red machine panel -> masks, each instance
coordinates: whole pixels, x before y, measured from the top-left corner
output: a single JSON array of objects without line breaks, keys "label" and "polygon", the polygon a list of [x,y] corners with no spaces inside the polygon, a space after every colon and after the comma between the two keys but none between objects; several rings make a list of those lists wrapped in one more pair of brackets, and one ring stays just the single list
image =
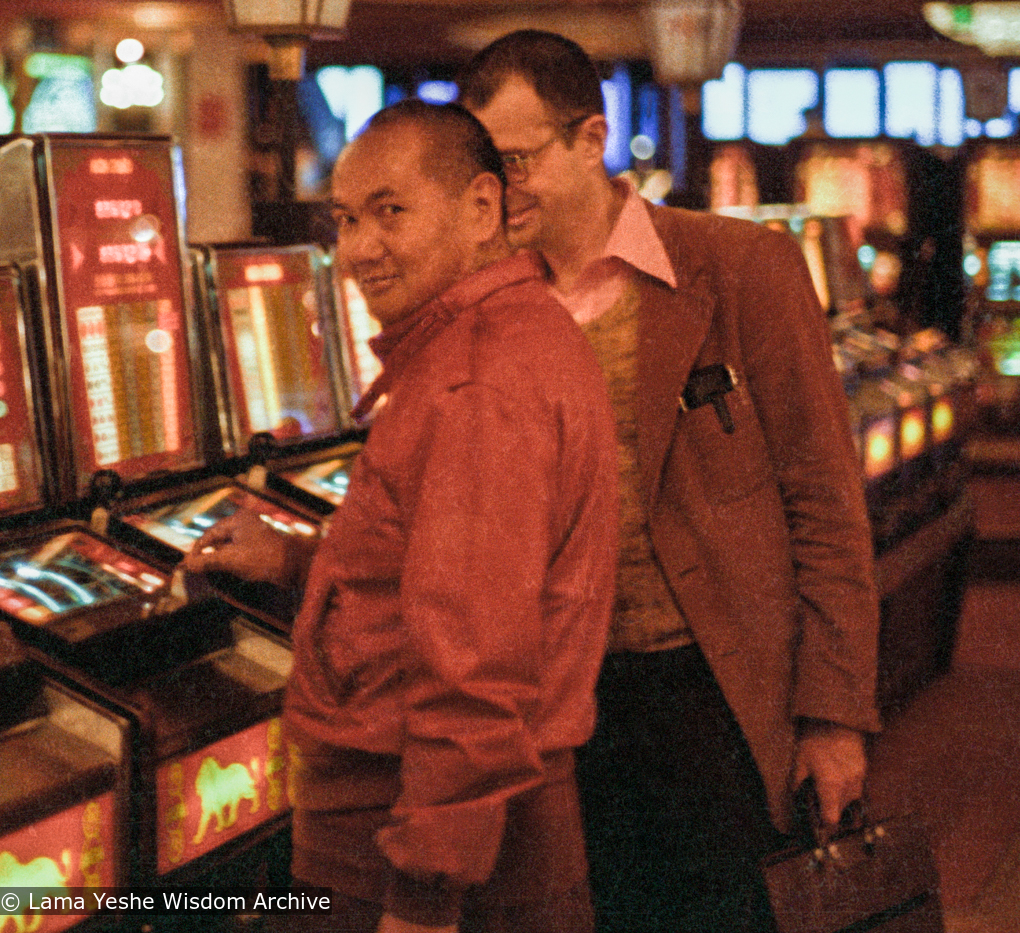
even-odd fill
[{"label": "red machine panel", "polygon": [[282,815],[289,807],[286,788],[286,759],[280,719],[273,718],[186,755],[161,763],[156,774],[158,873],[164,874],[264,823]]},{"label": "red machine panel", "polygon": [[36,417],[33,410],[28,358],[25,345],[26,329],[17,273],[12,269],[0,269],[0,515],[40,507],[44,500],[45,481],[36,428]]},{"label": "red machine panel", "polygon": [[154,471],[196,463],[199,455],[192,409],[193,389],[172,161],[167,147],[132,145],[106,146],[64,145],[53,142],[50,153],[54,232],[60,272],[61,324],[66,342],[70,402],[77,459],[77,491],[82,492],[97,469],[114,469],[126,480],[136,479]]},{"label": "red machine panel", "polygon": [[[112,887],[117,883],[114,820],[114,794],[106,793],[92,800],[77,805],[0,839],[0,888],[45,888],[51,897],[59,897],[64,889],[88,887]],[[86,919],[87,915],[70,913],[65,915],[46,914],[27,909],[12,915],[15,930],[31,930],[35,933],[58,933]]]}]

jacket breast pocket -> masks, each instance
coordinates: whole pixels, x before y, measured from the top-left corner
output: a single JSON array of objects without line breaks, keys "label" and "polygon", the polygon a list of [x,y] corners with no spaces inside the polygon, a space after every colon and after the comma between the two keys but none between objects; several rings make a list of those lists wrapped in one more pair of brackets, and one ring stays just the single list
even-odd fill
[{"label": "jacket breast pocket", "polygon": [[687,477],[687,483],[693,482],[700,485],[709,502],[723,504],[737,501],[750,495],[773,479],[774,473],[762,430],[745,383],[741,382],[723,396],[733,427],[731,434],[724,430],[723,419],[711,403],[678,413],[677,440],[667,465],[666,483]]}]

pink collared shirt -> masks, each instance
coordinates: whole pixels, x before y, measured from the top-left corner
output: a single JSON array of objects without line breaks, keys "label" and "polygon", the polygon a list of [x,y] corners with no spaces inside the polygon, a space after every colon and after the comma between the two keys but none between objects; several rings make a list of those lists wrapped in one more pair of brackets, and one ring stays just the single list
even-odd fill
[{"label": "pink collared shirt", "polygon": [[640,196],[632,183],[624,178],[615,178],[610,181],[616,188],[626,194],[626,199],[600,258],[589,264],[581,273],[572,289],[567,294],[552,286],[553,292],[578,323],[583,325],[598,318],[618,300],[635,269],[655,277],[675,288],[677,284],[675,274],[665,249]]}]

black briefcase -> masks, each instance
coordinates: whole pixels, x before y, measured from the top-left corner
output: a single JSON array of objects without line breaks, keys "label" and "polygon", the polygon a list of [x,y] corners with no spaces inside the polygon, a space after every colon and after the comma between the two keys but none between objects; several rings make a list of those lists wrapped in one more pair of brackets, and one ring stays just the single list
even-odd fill
[{"label": "black briefcase", "polygon": [[936,868],[925,829],[917,817],[908,815],[873,822],[860,815],[852,821],[852,828],[841,830],[829,838],[815,827],[814,838],[804,845],[779,852],[766,858],[761,866],[779,933],[864,933],[869,930],[884,933],[944,933]]}]

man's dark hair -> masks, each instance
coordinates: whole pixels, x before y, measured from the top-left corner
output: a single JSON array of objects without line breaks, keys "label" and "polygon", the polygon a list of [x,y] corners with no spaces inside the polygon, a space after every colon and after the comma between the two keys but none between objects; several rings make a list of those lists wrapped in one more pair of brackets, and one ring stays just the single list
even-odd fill
[{"label": "man's dark hair", "polygon": [[467,110],[459,104],[431,104],[415,98],[409,98],[392,105],[376,113],[366,125],[364,133],[407,125],[413,126],[420,132],[424,142],[422,171],[425,175],[443,185],[452,193],[460,194],[479,173],[487,172],[496,176],[505,192],[506,180],[502,159],[484,126]]},{"label": "man's dark hair", "polygon": [[571,40],[557,34],[538,30],[521,30],[508,34],[493,42],[477,54],[464,68],[457,80],[461,103],[474,110],[484,108],[511,75],[520,76],[532,86],[538,96],[564,124],[595,114],[604,114],[605,110],[599,74],[594,64],[581,47]]}]

